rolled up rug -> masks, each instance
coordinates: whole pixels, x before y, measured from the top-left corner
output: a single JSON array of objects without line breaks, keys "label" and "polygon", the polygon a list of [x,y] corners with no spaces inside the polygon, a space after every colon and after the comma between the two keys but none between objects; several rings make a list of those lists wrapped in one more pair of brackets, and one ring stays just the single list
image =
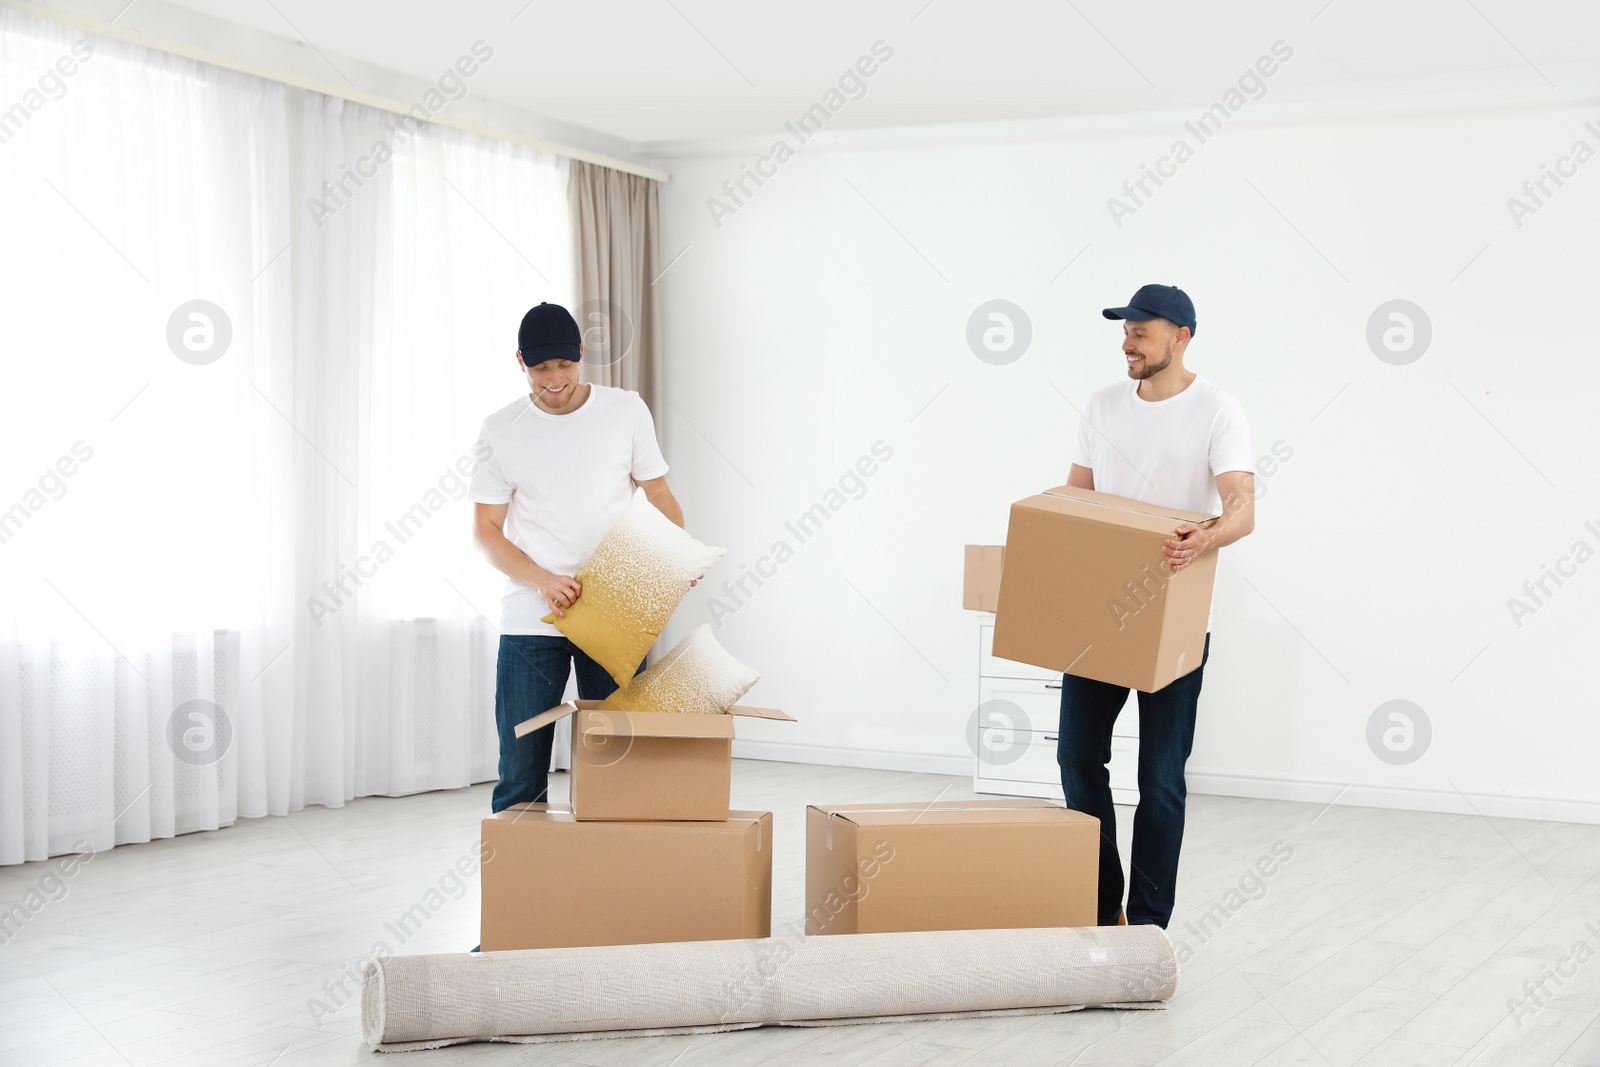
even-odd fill
[{"label": "rolled up rug", "polygon": [[716,1032],[768,1025],[824,1025],[1064,1012],[1086,1007],[1159,1008],[1176,993],[1179,966],[1171,942],[1158,926],[966,930],[756,939],[389,957],[366,965],[361,1012],[364,1037],[373,1051],[404,1051],[474,1041],[523,1043]]}]

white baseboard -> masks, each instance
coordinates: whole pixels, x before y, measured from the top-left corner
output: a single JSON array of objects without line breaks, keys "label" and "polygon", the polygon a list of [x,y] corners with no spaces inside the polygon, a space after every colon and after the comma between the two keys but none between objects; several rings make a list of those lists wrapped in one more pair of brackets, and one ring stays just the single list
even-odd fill
[{"label": "white baseboard", "polygon": [[[1190,794],[1224,796],[1421,811],[1592,824],[1600,824],[1600,800],[1530,795],[1399,787],[1258,775],[1245,775],[1190,771],[1187,781]],[[819,765],[940,774],[971,778],[974,770],[973,757],[966,755],[912,754],[880,750],[811,745],[771,741],[734,740],[733,756],[741,758]]]},{"label": "white baseboard", "polygon": [[1600,824],[1600,800],[1448,789],[1402,787],[1253,775],[1233,775],[1190,771],[1187,778],[1190,793],[1343,805],[1591,824]]},{"label": "white baseboard", "polygon": [[974,757],[967,755],[911,754],[891,751],[734,739],[733,757],[814,765],[917,772],[972,777],[974,769]]}]

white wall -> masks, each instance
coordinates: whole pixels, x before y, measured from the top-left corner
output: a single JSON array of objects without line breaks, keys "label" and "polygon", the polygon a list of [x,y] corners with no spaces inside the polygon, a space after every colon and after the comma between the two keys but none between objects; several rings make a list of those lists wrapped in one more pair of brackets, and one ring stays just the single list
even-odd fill
[{"label": "white wall", "polygon": [[[1118,326],[1098,314],[1148,280],[1183,285],[1196,299],[1200,324],[1188,364],[1243,399],[1259,456],[1281,441],[1294,455],[1264,483],[1255,535],[1224,551],[1191,785],[1194,790],[1600,821],[1600,715],[1593,677],[1600,562],[1590,561],[1518,628],[1506,602],[1579,540],[1600,551],[1600,480],[1593,469],[1600,160],[1590,161],[1518,229],[1505,200],[1580,139],[1600,149],[1600,103],[1432,111],[1421,102],[1363,116],[1259,109],[1239,115],[1118,229],[1105,201],[1182,135],[1185,114],[927,133],[826,135],[806,145],[718,229],[705,203],[771,140],[668,160],[675,178],[662,189],[664,260],[687,250],[665,275],[665,432],[674,485],[696,534],[731,551],[675,618],[669,640],[707,619],[717,586],[786,538],[796,554],[717,630],[721,641],[765,676],[748,700],[790,710],[799,725],[741,724],[744,752],[807,761],[971,771],[964,728],[978,700],[975,616],[960,609],[962,544],[1003,542],[1009,502],[1064,480],[1079,407],[1092,389],[1123,377]],[[994,297],[1018,303],[1032,320],[1032,347],[1008,367],[980,362],[964,340],[970,312]],[[1433,324],[1431,348],[1407,367],[1379,361],[1364,336],[1373,309],[1396,297],[1420,304]],[[1432,722],[1432,745],[1416,763],[1391,767],[1368,750],[1367,719],[1383,701],[1415,701]],[[894,454],[814,540],[800,545],[785,529],[881,438]]]}]

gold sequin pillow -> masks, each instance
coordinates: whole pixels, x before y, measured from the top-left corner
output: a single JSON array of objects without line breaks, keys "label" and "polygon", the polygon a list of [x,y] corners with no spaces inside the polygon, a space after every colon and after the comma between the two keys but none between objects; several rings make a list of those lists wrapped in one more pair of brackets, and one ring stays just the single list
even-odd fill
[{"label": "gold sequin pillow", "polygon": [[626,685],[693,582],[725,554],[725,550],[701,543],[664,516],[647,498],[643,490],[637,488],[629,505],[593,553],[574,574],[582,589],[578,598],[559,619],[553,613],[542,617],[605,669],[619,685]]},{"label": "gold sequin pillow", "polygon": [[714,637],[709,624],[701,624],[662,657],[599,705],[605,709],[625,711],[724,714],[759,680],[760,675],[733,657]]}]

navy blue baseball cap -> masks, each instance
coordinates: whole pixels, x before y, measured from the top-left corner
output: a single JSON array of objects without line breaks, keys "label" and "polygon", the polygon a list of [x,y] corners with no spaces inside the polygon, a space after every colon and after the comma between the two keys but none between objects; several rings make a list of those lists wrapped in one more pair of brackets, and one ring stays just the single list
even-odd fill
[{"label": "navy blue baseball cap", "polygon": [[568,310],[559,305],[542,302],[528,311],[521,321],[518,333],[518,346],[524,365],[531,368],[539,363],[553,359],[580,361],[581,332],[578,325]]},{"label": "navy blue baseball cap", "polygon": [[1189,296],[1178,287],[1155,284],[1143,285],[1134,295],[1128,306],[1102,309],[1104,318],[1138,321],[1160,318],[1170,321],[1176,325],[1188,327],[1193,335],[1196,328],[1196,316],[1194,306]]}]

